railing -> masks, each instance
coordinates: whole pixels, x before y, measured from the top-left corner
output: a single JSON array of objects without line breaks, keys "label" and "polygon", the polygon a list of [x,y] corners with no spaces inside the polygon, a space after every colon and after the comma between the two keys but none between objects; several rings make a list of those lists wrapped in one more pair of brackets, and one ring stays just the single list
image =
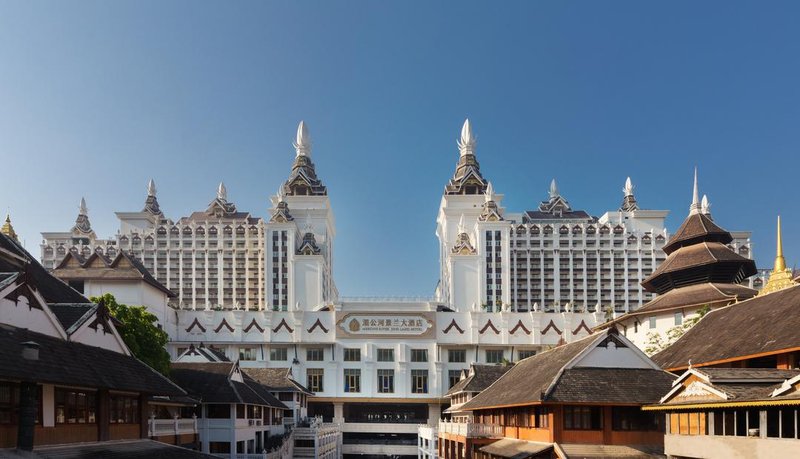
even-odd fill
[{"label": "railing", "polygon": [[435,298],[422,296],[381,296],[373,297],[367,296],[343,296],[338,298],[340,302],[357,302],[380,303],[401,303],[424,302],[435,302]]},{"label": "railing", "polygon": [[438,427],[439,432],[453,434],[468,437],[478,437],[499,438],[503,436],[503,427],[498,425],[470,423],[457,423],[441,421]]},{"label": "railing", "polygon": [[434,440],[437,436],[437,431],[436,427],[428,425],[418,425],[418,436],[425,439],[430,440]]},{"label": "railing", "polygon": [[148,436],[151,437],[167,435],[194,434],[198,433],[197,426],[197,421],[196,417],[185,419],[180,419],[176,418],[172,419],[156,419],[151,417],[148,422]]}]

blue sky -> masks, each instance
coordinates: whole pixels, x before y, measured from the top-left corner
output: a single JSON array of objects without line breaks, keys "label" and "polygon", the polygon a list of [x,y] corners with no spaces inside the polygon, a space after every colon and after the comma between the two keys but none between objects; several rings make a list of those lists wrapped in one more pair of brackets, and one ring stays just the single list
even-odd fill
[{"label": "blue sky", "polygon": [[291,143],[298,120],[305,119],[311,131],[318,174],[327,185],[337,221],[336,281],[343,295],[430,295],[436,285],[438,262],[434,220],[443,188],[459,157],[455,143],[465,116],[473,122],[482,170],[511,210],[533,209],[544,198],[552,177],[573,206],[597,215],[619,206],[624,178],[631,175],[642,207],[671,210],[668,226],[674,231],[688,211],[693,167],[699,167],[701,192],[709,195],[715,220],[728,230],[752,230],[758,266],[772,265],[776,214],[783,215],[785,253],[790,266],[800,261],[800,212],[795,200],[800,148],[800,5],[795,2],[363,2],[0,2],[0,156],[2,160],[1,211],[8,209],[29,250],[38,255],[39,232],[69,229],[73,223],[81,195],[87,199],[94,228],[102,237],[116,232],[115,212],[141,209],[149,177],[156,179],[161,206],[172,219],[206,207],[221,179],[238,208],[265,217],[269,197],[288,174],[294,153]]}]

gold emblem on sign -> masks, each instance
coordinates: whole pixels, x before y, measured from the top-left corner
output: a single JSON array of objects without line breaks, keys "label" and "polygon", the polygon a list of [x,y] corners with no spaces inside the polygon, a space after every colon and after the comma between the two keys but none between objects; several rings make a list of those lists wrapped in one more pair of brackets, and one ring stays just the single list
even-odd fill
[{"label": "gold emblem on sign", "polygon": [[361,328],[358,320],[354,319],[352,320],[351,320],[349,324],[349,328],[351,332],[358,332],[360,329]]}]

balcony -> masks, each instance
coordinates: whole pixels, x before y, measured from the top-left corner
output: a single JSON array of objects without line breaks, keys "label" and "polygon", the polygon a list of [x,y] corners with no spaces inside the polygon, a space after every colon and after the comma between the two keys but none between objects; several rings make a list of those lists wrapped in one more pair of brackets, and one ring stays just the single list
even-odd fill
[{"label": "balcony", "polygon": [[158,419],[150,418],[148,421],[148,437],[188,434],[195,434],[198,432],[197,427],[197,422],[196,418],[176,419]]},{"label": "balcony", "polygon": [[473,423],[463,423],[439,422],[438,429],[439,433],[445,433],[474,438],[503,438],[503,427],[498,425],[481,424]]}]

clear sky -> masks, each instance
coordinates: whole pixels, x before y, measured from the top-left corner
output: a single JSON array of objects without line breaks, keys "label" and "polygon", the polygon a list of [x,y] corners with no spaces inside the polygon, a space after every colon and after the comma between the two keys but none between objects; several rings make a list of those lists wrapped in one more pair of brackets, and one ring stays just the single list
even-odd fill
[{"label": "clear sky", "polygon": [[0,2],[0,211],[8,209],[29,250],[39,255],[40,231],[61,231],[72,227],[81,195],[87,198],[93,228],[104,238],[118,229],[114,211],[140,211],[148,178],[155,178],[163,211],[173,219],[207,207],[221,179],[238,208],[266,217],[269,196],[288,175],[294,154],[291,144],[299,119],[310,125],[317,171],[328,188],[337,223],[337,248],[334,275],[342,295],[430,295],[439,279],[435,218],[441,194],[458,158],[456,140],[465,116],[473,121],[482,171],[512,211],[534,208],[545,196],[552,177],[572,206],[599,215],[620,205],[625,177],[631,175],[641,207],[672,210],[667,224],[673,232],[688,212],[693,167],[699,167],[701,193],[708,193],[716,222],[728,230],[752,230],[758,266],[772,266],[776,214],[783,215],[785,253],[790,267],[800,261],[800,209],[796,203],[800,142],[800,2],[462,2],[419,1],[219,2],[177,1],[17,2]]}]

